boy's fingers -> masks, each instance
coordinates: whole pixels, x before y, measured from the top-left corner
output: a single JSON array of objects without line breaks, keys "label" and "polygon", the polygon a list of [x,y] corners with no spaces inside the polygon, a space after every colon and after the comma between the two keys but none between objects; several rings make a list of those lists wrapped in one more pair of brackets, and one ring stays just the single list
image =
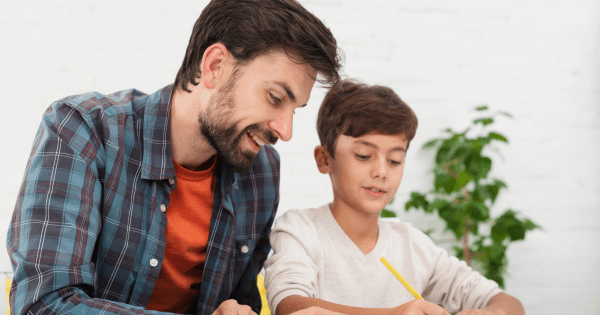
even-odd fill
[{"label": "boy's fingers", "polygon": [[430,302],[424,300],[416,299],[418,300],[413,300],[393,309],[395,310],[390,314],[397,315],[451,315],[447,310],[440,306]]},{"label": "boy's fingers", "polygon": [[433,303],[427,302],[431,313],[424,313],[427,315],[451,315],[446,309],[438,305]]},{"label": "boy's fingers", "polygon": [[423,315],[451,315],[447,310],[440,306],[436,304],[423,300],[413,300],[411,304],[413,304],[418,310],[416,314]]}]

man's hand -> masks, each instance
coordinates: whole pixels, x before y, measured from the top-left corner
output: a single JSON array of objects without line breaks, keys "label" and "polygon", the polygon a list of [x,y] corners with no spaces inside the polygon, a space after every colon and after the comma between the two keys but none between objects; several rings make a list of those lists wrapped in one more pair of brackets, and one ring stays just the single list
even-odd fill
[{"label": "man's hand", "polygon": [[236,300],[231,299],[225,301],[221,303],[217,309],[211,315],[257,315],[251,308],[250,306],[246,305],[239,305]]},{"label": "man's hand", "polygon": [[501,315],[498,313],[493,311],[482,309],[466,309],[461,311],[456,315]]},{"label": "man's hand", "polygon": [[390,314],[393,315],[397,314],[400,315],[451,315],[448,311],[440,306],[426,301],[424,300],[416,299],[411,301],[391,309],[392,310]]}]

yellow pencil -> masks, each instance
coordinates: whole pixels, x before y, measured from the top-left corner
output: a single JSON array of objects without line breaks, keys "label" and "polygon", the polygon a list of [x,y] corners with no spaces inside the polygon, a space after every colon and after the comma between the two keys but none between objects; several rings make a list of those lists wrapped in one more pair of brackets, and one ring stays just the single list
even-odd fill
[{"label": "yellow pencil", "polygon": [[424,300],[416,290],[410,285],[390,263],[383,257],[382,256],[380,260],[387,268],[408,290],[416,299],[419,299]]}]

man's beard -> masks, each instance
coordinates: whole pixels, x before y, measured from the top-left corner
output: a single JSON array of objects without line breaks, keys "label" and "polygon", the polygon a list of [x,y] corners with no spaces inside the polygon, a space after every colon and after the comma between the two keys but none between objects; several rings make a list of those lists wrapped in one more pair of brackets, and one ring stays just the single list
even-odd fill
[{"label": "man's beard", "polygon": [[263,130],[256,124],[252,124],[238,132],[237,122],[233,122],[229,121],[234,115],[236,105],[233,88],[236,81],[236,76],[235,72],[225,86],[209,99],[206,110],[200,113],[199,118],[201,134],[208,140],[211,145],[224,160],[231,171],[238,173],[247,172],[252,166],[257,153],[251,150],[243,151],[240,143],[243,136],[249,131],[259,136],[268,143],[273,144],[279,139],[269,130]]}]

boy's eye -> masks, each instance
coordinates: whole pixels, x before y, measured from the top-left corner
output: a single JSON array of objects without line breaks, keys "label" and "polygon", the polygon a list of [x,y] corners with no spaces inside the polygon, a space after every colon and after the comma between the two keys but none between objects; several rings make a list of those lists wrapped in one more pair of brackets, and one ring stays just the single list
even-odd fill
[{"label": "boy's eye", "polygon": [[369,157],[370,159],[370,156],[364,155],[355,154],[356,158],[362,161],[364,161],[368,159]]},{"label": "boy's eye", "polygon": [[400,165],[403,163],[400,161],[390,160],[390,163],[393,165]]},{"label": "boy's eye", "polygon": [[281,104],[282,101],[280,101],[282,100],[272,94],[271,92],[270,95],[270,96],[274,104],[278,105]]}]

